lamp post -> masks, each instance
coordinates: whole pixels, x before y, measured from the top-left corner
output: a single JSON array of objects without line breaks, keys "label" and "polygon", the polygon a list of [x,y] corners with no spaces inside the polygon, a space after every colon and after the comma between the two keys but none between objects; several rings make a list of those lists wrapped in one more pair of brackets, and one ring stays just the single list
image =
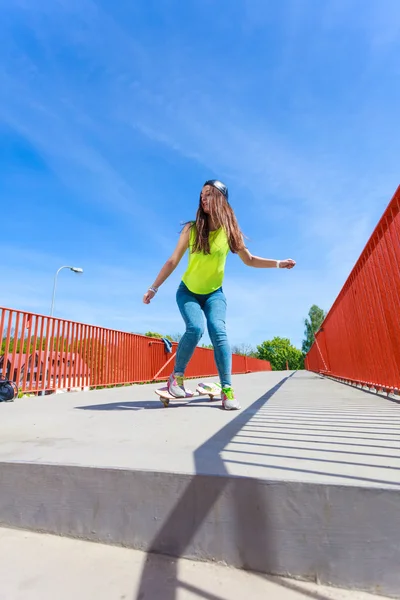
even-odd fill
[{"label": "lamp post", "polygon": [[[79,274],[83,274],[83,269],[79,267],[67,266],[61,266],[57,271],[55,275],[54,282],[52,300],[51,306],[50,317],[53,317],[56,289],[57,283],[57,279],[59,272],[63,269],[69,269],[75,273]],[[44,382],[46,382],[47,374],[47,361],[49,360],[50,340],[49,334],[50,328],[50,322],[48,322],[47,332],[46,337],[46,344],[44,366]],[[39,395],[45,396],[45,389],[43,389]]]},{"label": "lamp post", "polygon": [[82,274],[83,273],[83,269],[79,267],[67,266],[61,266],[57,271],[55,275],[54,281],[53,294],[52,299],[50,316],[53,317],[54,307],[56,288],[57,283],[57,279],[59,272],[63,269],[69,269],[74,272],[78,274]]}]

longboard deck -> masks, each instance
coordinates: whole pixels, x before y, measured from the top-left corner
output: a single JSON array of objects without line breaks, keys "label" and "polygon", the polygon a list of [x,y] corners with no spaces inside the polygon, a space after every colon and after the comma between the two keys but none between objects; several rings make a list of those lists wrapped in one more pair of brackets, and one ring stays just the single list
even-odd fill
[{"label": "longboard deck", "polygon": [[210,397],[210,401],[214,400],[215,396],[219,396],[221,392],[220,387],[216,384],[209,385],[200,383],[194,392],[188,389],[185,397],[176,397],[171,395],[168,391],[167,387],[165,387],[155,390],[155,392],[159,397],[161,401],[167,409],[169,405],[170,400],[179,401],[177,402],[187,401],[193,398],[207,395]]},{"label": "longboard deck", "polygon": [[213,383],[209,384],[200,382],[197,387],[198,388],[196,388],[199,393],[203,395],[208,395],[211,397],[213,397],[221,394],[221,387],[219,384]]}]

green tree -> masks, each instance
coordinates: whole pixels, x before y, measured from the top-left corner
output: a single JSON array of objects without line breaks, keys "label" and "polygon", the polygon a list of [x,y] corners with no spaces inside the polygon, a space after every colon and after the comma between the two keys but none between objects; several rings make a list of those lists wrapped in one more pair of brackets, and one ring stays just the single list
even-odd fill
[{"label": "green tree", "polygon": [[173,341],[172,337],[169,335],[165,335],[155,332],[153,332],[149,331],[144,334],[145,336],[155,338],[162,339],[160,338],[165,338],[171,341]]},{"label": "green tree", "polygon": [[[10,354],[13,350],[14,344],[14,339],[12,336],[9,341],[8,353],[9,352]],[[4,354],[6,347],[6,339],[7,338],[3,339],[1,347],[1,354]]]},{"label": "green tree", "polygon": [[305,328],[304,333],[305,338],[302,343],[302,349],[304,356],[309,351],[314,341],[314,335],[320,327],[326,315],[325,311],[316,305],[312,305],[309,311],[308,316],[304,321]]},{"label": "green tree", "polygon": [[[14,337],[11,337],[9,341],[8,353],[12,353],[14,349],[14,345],[16,344],[16,353],[31,353],[35,350],[45,350],[47,346],[47,338],[43,337],[41,340],[37,338],[34,347],[34,339],[32,334],[30,341],[29,348],[28,347],[28,340],[26,336],[24,339],[18,338],[16,341]],[[6,347],[6,339],[4,338],[1,345],[0,354],[4,354]],[[52,339],[50,338],[49,348],[55,349],[56,345],[56,338]]]},{"label": "green tree", "polygon": [[[106,371],[107,357],[110,362],[109,371],[109,376],[115,380],[115,374],[116,370],[115,366],[117,361],[115,354],[115,348],[111,345],[107,346],[99,339],[95,337],[84,340],[75,340],[70,344],[65,347],[67,340],[64,341],[64,351],[71,351],[80,355],[83,361],[87,366],[90,371],[90,381],[91,385],[97,385],[104,382],[107,376]],[[62,347],[57,349],[62,352]]]},{"label": "green tree", "polygon": [[261,345],[257,346],[257,352],[256,357],[270,362],[272,370],[286,370],[286,362],[288,362],[288,366],[290,370],[298,370],[304,368],[304,360],[302,351],[293,346],[288,338],[275,337],[271,340],[264,341]]}]

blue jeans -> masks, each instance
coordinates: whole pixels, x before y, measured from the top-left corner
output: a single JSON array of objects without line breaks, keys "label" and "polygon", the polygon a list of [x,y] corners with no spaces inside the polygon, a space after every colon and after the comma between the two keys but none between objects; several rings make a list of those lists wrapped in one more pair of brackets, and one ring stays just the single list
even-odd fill
[{"label": "blue jeans", "polygon": [[204,326],[203,311],[206,318],[208,331],[213,347],[215,360],[222,387],[231,386],[232,356],[226,333],[226,300],[222,287],[209,294],[196,294],[191,292],[183,282],[181,282],[176,293],[177,304],[186,325],[186,330],[178,345],[174,372],[178,375],[183,375],[196,347],[204,332]]}]

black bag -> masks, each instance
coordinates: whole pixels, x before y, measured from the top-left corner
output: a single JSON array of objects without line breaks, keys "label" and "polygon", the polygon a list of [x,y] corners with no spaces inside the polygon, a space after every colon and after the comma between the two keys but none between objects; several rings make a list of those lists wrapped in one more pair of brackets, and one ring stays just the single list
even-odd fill
[{"label": "black bag", "polygon": [[2,376],[0,376],[0,402],[12,402],[18,394],[18,388],[16,384],[10,380],[6,379]]}]

